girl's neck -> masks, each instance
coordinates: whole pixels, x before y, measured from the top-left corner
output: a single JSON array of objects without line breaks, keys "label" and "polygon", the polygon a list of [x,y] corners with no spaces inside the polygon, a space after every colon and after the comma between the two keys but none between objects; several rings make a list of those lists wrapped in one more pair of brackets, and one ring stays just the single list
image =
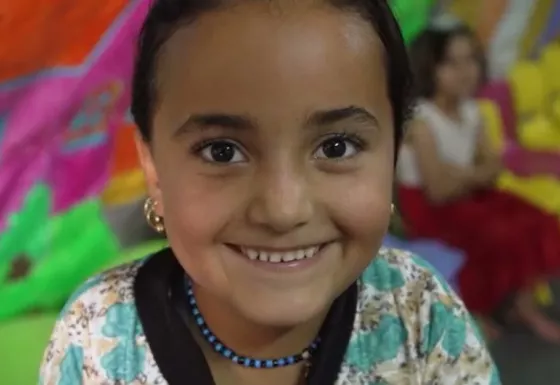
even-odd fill
[{"label": "girl's neck", "polygon": [[[328,309],[317,317],[304,324],[292,327],[275,327],[256,324],[246,319],[227,304],[223,302],[197,285],[193,284],[193,289],[200,311],[211,330],[227,347],[242,355],[259,359],[272,359],[300,353],[314,341],[318,334],[328,311]],[[200,333],[198,329],[194,333]]]},{"label": "girl's neck", "polygon": [[457,98],[452,98],[447,96],[441,95],[436,94],[430,101],[443,113],[453,119],[460,119],[460,110],[461,100]]}]

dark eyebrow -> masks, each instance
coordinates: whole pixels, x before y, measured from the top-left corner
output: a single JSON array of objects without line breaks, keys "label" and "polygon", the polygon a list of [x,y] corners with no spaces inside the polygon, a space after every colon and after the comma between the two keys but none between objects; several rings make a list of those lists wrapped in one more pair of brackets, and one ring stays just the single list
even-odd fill
[{"label": "dark eyebrow", "polygon": [[[216,127],[224,128],[234,130],[243,130],[254,129],[256,125],[253,119],[248,116],[231,114],[215,113],[210,113],[206,114],[193,114],[174,132],[173,136],[178,137],[193,130],[204,130],[205,128]],[[380,125],[378,119],[364,108],[353,106],[348,107],[314,112],[307,121],[307,125],[313,127],[331,125],[341,121],[351,119],[373,123],[376,127]]]},{"label": "dark eyebrow", "polygon": [[255,124],[251,118],[247,116],[217,113],[210,113],[206,114],[193,114],[174,132],[173,136],[180,136],[194,129],[199,130],[212,127],[218,127],[235,130],[244,130],[254,128]]},{"label": "dark eyebrow", "polygon": [[349,106],[343,108],[314,112],[309,119],[308,124],[315,126],[322,126],[334,124],[344,120],[352,119],[372,123],[376,126],[379,126],[379,121],[375,116],[364,108],[355,106]]}]

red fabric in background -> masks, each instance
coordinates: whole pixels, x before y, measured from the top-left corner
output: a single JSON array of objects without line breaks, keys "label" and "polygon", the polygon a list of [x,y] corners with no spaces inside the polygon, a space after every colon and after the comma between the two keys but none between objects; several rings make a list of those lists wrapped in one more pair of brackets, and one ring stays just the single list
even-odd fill
[{"label": "red fabric in background", "polygon": [[549,276],[560,270],[560,226],[556,217],[547,214],[514,196],[504,192],[491,190],[477,193],[468,198],[438,206],[431,204],[420,189],[404,187],[399,187],[400,210],[405,220],[409,236],[436,239],[466,252],[466,260],[459,277],[459,284],[462,297],[472,312],[490,313],[509,295],[528,285],[535,283],[538,279]]}]

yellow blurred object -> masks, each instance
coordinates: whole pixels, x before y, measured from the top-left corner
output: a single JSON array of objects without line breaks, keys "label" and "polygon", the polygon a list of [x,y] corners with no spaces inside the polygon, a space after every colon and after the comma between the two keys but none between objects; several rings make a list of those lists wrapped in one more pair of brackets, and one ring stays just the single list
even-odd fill
[{"label": "yellow blurred object", "polygon": [[519,120],[523,120],[527,117],[542,111],[545,99],[545,88],[540,66],[534,61],[525,60],[518,62],[513,66],[508,75],[508,80],[511,86],[512,94],[514,100],[515,108]]},{"label": "yellow blurred object", "polygon": [[557,126],[554,121],[543,113],[537,113],[529,118],[519,121],[517,134],[520,145],[524,148],[537,151],[560,151],[560,127]]},{"label": "yellow blurred object", "polygon": [[476,30],[479,24],[480,14],[480,9],[485,5],[482,0],[451,0],[446,2],[442,2],[446,12],[448,12],[457,17],[461,20],[472,29]]},{"label": "yellow blurred object", "polygon": [[560,76],[558,76],[558,69],[560,65],[560,44],[555,42],[545,47],[539,59],[539,63],[544,83],[546,95],[548,97],[557,97],[560,92]]},{"label": "yellow blurred object", "polygon": [[543,28],[549,23],[551,11],[555,5],[556,0],[536,0],[532,8],[532,14],[525,27],[522,37],[518,43],[518,57],[528,57],[533,53],[536,44],[543,32]]},{"label": "yellow blurred object", "polygon": [[484,99],[478,102],[485,130],[489,140],[496,152],[501,153],[503,152],[505,144],[504,130],[502,118],[498,106],[491,100]]},{"label": "yellow blurred object", "polygon": [[105,205],[116,205],[128,203],[140,198],[146,194],[145,183],[143,173],[141,169],[136,170],[124,173],[112,179],[102,195],[102,200]]},{"label": "yellow blurred object", "polygon": [[541,282],[543,283],[539,283],[535,289],[535,299],[539,305],[544,306],[550,306],[554,303],[554,299],[552,291],[549,284],[545,282]]},{"label": "yellow blurred object", "polygon": [[552,176],[545,176],[523,177],[517,176],[507,170],[499,176],[497,183],[498,189],[508,192],[523,199],[541,209],[560,218],[560,181]]},{"label": "yellow blurred object", "polygon": [[554,121],[555,125],[557,131],[560,131],[560,90],[556,92],[556,94],[552,97],[554,98],[550,104],[550,110],[549,114],[550,114],[552,120]]},{"label": "yellow blurred object", "polygon": [[[542,175],[530,177],[524,177],[518,176],[509,171],[503,171],[497,180],[497,187],[501,190],[506,191],[531,203],[543,210],[559,217],[560,219],[560,181],[553,176]],[[539,114],[520,124],[519,142],[523,147],[531,149],[560,149],[560,139],[556,132],[556,127],[546,116]],[[482,117],[489,138],[495,150],[499,153],[503,152],[505,145],[505,137],[500,113],[497,105],[489,100],[480,100],[479,104]]]}]

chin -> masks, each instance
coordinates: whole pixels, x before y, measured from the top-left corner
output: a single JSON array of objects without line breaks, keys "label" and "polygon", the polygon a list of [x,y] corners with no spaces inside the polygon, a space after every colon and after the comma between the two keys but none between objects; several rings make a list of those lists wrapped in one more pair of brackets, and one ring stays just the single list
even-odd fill
[{"label": "chin", "polygon": [[254,298],[249,301],[245,301],[241,304],[238,304],[238,309],[246,319],[257,325],[284,328],[288,328],[307,323],[325,315],[328,311],[333,301],[329,299],[324,298],[320,300],[311,297],[307,299],[279,301],[269,301],[257,298]]}]

